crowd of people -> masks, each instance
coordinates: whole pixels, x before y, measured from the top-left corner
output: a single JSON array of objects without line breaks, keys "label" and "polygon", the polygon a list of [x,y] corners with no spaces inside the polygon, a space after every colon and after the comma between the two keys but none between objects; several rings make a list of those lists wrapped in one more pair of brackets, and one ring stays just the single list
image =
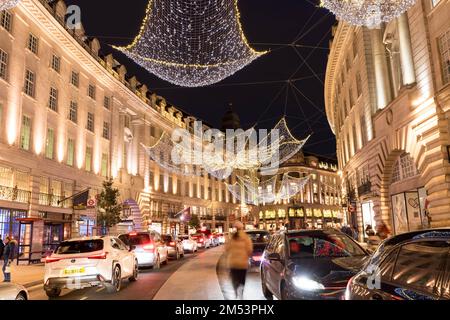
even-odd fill
[{"label": "crowd of people", "polygon": [[17,245],[17,241],[12,237],[8,236],[4,239],[6,240],[4,242],[0,234],[0,258],[3,262],[2,270],[4,278],[3,282],[11,282],[11,265],[13,261],[16,256]]}]

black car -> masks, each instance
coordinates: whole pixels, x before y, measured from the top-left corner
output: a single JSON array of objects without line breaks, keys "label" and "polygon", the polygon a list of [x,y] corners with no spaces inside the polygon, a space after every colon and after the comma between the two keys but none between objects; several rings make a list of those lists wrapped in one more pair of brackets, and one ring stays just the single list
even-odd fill
[{"label": "black car", "polygon": [[373,256],[359,273],[349,281],[345,295],[347,300],[427,300],[450,299],[450,228],[410,232],[399,235],[386,240],[381,244]]},{"label": "black car", "polygon": [[246,233],[250,238],[252,240],[253,246],[253,251],[252,255],[249,260],[249,263],[251,267],[256,266],[260,266],[260,264],[262,257],[264,251],[268,243],[270,238],[270,234],[268,231],[262,230],[248,230],[250,231],[246,231]]},{"label": "black car", "polygon": [[334,229],[327,230],[308,230],[283,232],[272,236],[265,250],[261,264],[261,278],[263,295],[268,299],[272,299],[275,295],[278,299],[287,300],[296,299],[319,300],[325,299],[336,300],[344,299],[346,286],[350,278],[359,272],[369,257],[369,253],[362,248],[359,244],[347,235]]}]

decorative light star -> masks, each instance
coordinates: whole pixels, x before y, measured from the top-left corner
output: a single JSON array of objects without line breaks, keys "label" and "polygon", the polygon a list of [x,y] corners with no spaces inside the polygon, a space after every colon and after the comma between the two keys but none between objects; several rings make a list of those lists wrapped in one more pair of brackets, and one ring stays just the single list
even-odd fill
[{"label": "decorative light star", "polygon": [[128,47],[115,47],[150,72],[167,81],[183,87],[196,87],[214,84],[230,76],[267,52],[258,52],[251,48],[246,39],[239,20],[240,16],[236,0],[149,0],[145,18],[138,36]]},{"label": "decorative light star", "polygon": [[337,19],[342,20],[350,24],[358,26],[366,26],[370,28],[374,28],[384,22],[387,23],[398,17],[409,9],[415,4],[417,0],[322,0],[321,5],[329,10],[336,15]]},{"label": "decorative light star", "polygon": [[7,10],[12,8],[16,6],[17,6],[20,1],[21,0],[0,0],[0,11]]}]

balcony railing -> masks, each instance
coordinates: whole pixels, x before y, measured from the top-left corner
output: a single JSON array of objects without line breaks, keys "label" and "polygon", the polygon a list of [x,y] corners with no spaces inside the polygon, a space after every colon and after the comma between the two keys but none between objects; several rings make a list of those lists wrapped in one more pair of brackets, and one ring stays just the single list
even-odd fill
[{"label": "balcony railing", "polygon": [[30,201],[31,196],[31,192],[19,189],[17,187],[13,188],[4,186],[0,186],[0,200],[11,201],[22,203],[29,203]]},{"label": "balcony railing", "polygon": [[39,196],[39,204],[41,205],[54,207],[67,208],[71,208],[72,206],[72,200],[68,200],[62,201],[67,196],[61,196],[49,194],[40,193]]}]

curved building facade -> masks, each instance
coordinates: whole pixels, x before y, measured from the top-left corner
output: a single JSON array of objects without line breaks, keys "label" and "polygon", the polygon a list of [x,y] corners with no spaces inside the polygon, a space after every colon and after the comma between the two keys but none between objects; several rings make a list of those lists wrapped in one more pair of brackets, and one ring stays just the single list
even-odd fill
[{"label": "curved building facade", "polygon": [[450,98],[450,2],[442,0],[419,0],[409,11],[393,21],[373,29],[351,26],[341,21],[334,26],[325,84],[325,101],[328,121],[337,139],[337,153],[342,181],[343,201],[346,205],[349,222],[359,229],[360,236],[364,236],[363,229],[368,225],[377,225],[383,221],[389,225],[395,234],[417,229],[432,227],[450,226],[449,134]]}]

